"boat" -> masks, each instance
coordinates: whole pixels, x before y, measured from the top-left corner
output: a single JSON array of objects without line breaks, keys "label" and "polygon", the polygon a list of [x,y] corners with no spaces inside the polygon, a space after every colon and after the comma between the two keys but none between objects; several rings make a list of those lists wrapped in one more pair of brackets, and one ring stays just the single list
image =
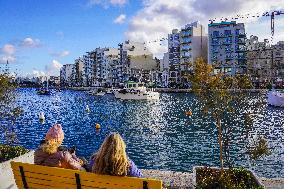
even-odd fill
[{"label": "boat", "polygon": [[88,94],[96,96],[103,96],[107,93],[101,89],[96,89],[98,90],[94,90],[88,91]]},{"label": "boat", "polygon": [[132,82],[132,81],[127,83],[125,88],[115,92],[115,98],[125,100],[158,100],[160,96],[160,94],[159,93],[152,90],[148,90],[143,83]]},{"label": "boat", "polygon": [[40,95],[51,95],[51,92],[46,88],[42,88],[38,90],[37,89],[37,94]]},{"label": "boat", "polygon": [[268,104],[273,106],[280,107],[284,107],[284,91],[280,91],[272,90],[271,92],[270,90],[267,96],[268,98]]},{"label": "boat", "polygon": [[106,94],[114,94],[120,90],[122,89],[111,87],[113,88],[108,88],[106,92]]},{"label": "boat", "polygon": [[37,94],[40,95],[51,95],[51,93],[49,89],[49,85],[47,77],[46,78],[46,85],[45,89],[44,87],[37,90]]}]

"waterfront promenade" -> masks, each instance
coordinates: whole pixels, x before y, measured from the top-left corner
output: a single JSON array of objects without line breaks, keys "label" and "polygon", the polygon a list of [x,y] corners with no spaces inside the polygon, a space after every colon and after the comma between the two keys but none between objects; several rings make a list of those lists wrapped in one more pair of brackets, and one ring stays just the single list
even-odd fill
[{"label": "waterfront promenade", "polygon": [[[153,178],[162,180],[165,187],[169,189],[192,189],[193,187],[192,180],[194,175],[190,172],[165,171],[159,170],[154,170],[142,169],[142,172],[145,178]],[[1,184],[0,189],[17,189],[17,188],[14,181],[13,174],[11,169],[10,164],[11,161],[15,161],[29,163],[33,163],[34,157],[34,151],[30,152],[14,159],[0,164],[0,182]],[[283,189],[284,187],[284,178],[275,178],[273,179],[261,178],[261,182],[265,185],[267,189]]]},{"label": "waterfront promenade", "polygon": [[[189,93],[193,91],[190,89],[184,89],[168,88],[154,88],[154,92],[155,91],[163,93]],[[65,89],[80,91],[89,91],[91,90],[101,88],[106,89],[108,88],[98,87],[69,87]],[[245,89],[241,90],[246,92],[261,93],[265,93],[269,91],[269,89],[246,89],[244,90]],[[236,92],[239,90],[233,90]],[[284,90],[279,90],[282,91]]]}]

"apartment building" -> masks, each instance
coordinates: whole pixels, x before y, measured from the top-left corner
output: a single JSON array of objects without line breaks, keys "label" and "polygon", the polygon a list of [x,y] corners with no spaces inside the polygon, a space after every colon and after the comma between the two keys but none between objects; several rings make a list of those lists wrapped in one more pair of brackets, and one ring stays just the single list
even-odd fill
[{"label": "apartment building", "polygon": [[273,83],[281,81],[282,82],[284,78],[284,42],[281,41],[273,45],[272,46],[267,38],[263,41],[259,41],[257,36],[252,36],[246,41],[247,51],[247,72],[250,76],[253,82],[257,86],[266,83]]},{"label": "apartment building", "polygon": [[203,59],[207,60],[207,48],[208,50],[207,44],[208,38],[205,32],[205,28],[198,22],[193,22],[182,27],[180,31],[177,29],[172,30],[172,33],[168,35],[168,41],[169,63],[169,83],[182,83],[187,82],[186,75],[193,71],[193,65],[195,60],[200,57],[203,57]]},{"label": "apartment building", "polygon": [[74,69],[74,64],[65,64],[65,66],[64,64],[60,70],[60,80],[61,86],[71,86],[72,84],[72,76],[73,78],[72,74]]},{"label": "apartment building", "polygon": [[231,22],[212,23],[208,25],[208,34],[209,40],[208,51],[208,63],[216,65],[216,72],[222,72],[229,75],[232,75],[245,73],[247,68],[246,63],[246,40],[245,27],[243,23],[236,23],[236,20]]}]

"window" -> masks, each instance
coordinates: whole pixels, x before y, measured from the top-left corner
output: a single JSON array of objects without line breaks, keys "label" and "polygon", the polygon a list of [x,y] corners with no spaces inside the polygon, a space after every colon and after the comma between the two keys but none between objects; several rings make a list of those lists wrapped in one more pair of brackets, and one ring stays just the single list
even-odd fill
[{"label": "window", "polygon": [[219,31],[213,31],[213,37],[218,37],[219,35]]},{"label": "window", "polygon": [[225,30],[224,32],[225,36],[230,36],[231,34],[231,30]]}]

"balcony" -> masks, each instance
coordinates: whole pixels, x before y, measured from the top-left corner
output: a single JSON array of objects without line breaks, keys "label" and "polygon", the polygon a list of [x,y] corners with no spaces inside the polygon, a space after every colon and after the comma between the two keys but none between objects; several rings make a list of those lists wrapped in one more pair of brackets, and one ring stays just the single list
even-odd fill
[{"label": "balcony", "polygon": [[188,37],[192,35],[192,33],[190,32],[182,32],[181,36],[184,37]]},{"label": "balcony", "polygon": [[225,41],[224,40],[223,45],[232,45],[232,41]]},{"label": "balcony", "polygon": [[236,43],[244,45],[245,44],[245,40],[243,39],[239,39],[235,41],[237,42]]},{"label": "balcony", "polygon": [[182,48],[181,46],[181,51],[190,51],[192,49],[191,46],[183,46]]},{"label": "balcony", "polygon": [[232,60],[233,58],[233,56],[226,56],[225,59],[228,60]]},{"label": "balcony", "polygon": [[187,44],[193,42],[190,40],[184,40],[180,42],[182,43],[180,44]]},{"label": "balcony", "polygon": [[236,48],[236,52],[246,52],[246,48],[244,47],[240,48]]},{"label": "balcony", "polygon": [[242,32],[240,33],[236,32],[236,36],[240,38],[246,37],[246,34]]},{"label": "balcony", "polygon": [[226,34],[224,34],[224,37],[232,37],[232,34],[230,33]]},{"label": "balcony", "polygon": [[246,56],[237,56],[238,61],[239,60],[246,59]]},{"label": "balcony", "polygon": [[224,50],[226,51],[224,52],[228,53],[233,52],[233,49],[231,48],[229,48]]},{"label": "balcony", "polygon": [[212,42],[211,45],[214,46],[219,46],[220,44],[220,42]]}]

